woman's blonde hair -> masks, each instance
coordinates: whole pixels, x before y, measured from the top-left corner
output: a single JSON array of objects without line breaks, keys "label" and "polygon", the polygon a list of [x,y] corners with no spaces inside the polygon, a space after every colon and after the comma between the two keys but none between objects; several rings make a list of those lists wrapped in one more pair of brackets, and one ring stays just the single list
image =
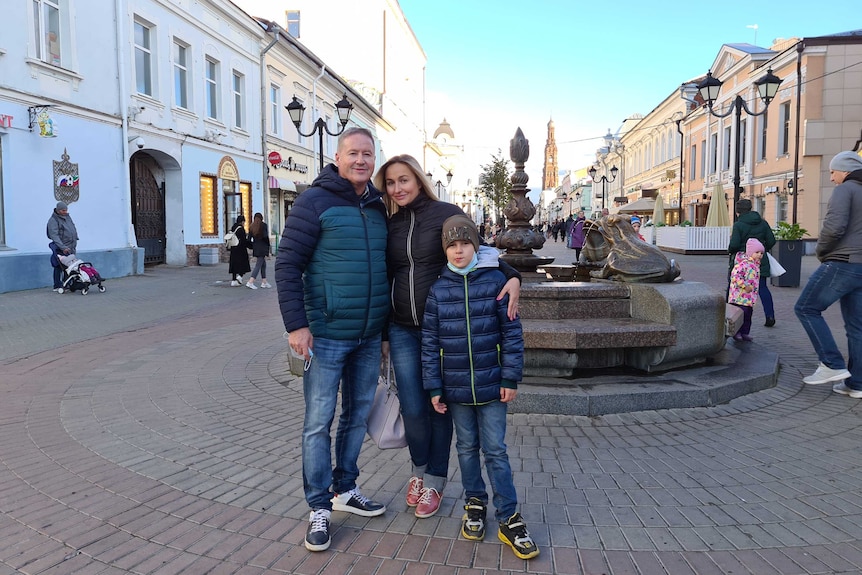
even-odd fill
[{"label": "woman's blonde hair", "polygon": [[432,190],[429,178],[422,170],[418,161],[412,156],[407,154],[403,154],[392,157],[383,164],[378,171],[374,179],[374,184],[383,194],[383,200],[391,217],[399,210],[399,206],[392,200],[386,192],[385,179],[386,170],[394,164],[402,164],[409,168],[415,177],[420,188],[420,192],[424,194],[434,201],[438,201],[439,199]]}]

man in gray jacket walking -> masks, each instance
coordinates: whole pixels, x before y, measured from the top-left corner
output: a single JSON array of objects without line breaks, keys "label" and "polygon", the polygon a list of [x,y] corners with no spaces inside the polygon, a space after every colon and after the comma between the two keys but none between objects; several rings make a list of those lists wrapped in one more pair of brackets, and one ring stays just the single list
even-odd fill
[{"label": "man in gray jacket walking", "polygon": [[[862,398],[862,156],[852,151],[845,151],[836,155],[830,163],[831,181],[836,184],[828,203],[827,210],[816,246],[816,252],[821,264],[809,279],[795,306],[795,312],[817,352],[820,364],[815,373],[802,379],[807,384],[820,384],[834,382],[833,391],[854,398]],[[845,362],[821,313],[839,300],[848,340],[849,361]]]},{"label": "man in gray jacket walking", "polygon": [[57,257],[60,253],[66,255],[76,253],[78,234],[74,223],[68,212],[68,205],[62,201],[58,201],[54,210],[47,223],[47,236],[51,241],[52,254],[51,261],[54,267],[53,274],[53,290],[62,289],[62,267]]}]

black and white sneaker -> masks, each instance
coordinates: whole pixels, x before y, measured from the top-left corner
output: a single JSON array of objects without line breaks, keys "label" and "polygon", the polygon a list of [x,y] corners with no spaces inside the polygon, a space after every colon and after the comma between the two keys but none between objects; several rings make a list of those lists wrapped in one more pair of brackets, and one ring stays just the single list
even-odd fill
[{"label": "black and white sneaker", "polygon": [[331,500],[334,511],[342,511],[368,517],[372,517],[382,515],[386,510],[384,505],[372,501],[361,494],[357,487],[347,492],[340,494],[336,494]]},{"label": "black and white sneaker", "polygon": [[486,518],[486,506],[482,501],[474,497],[470,497],[464,507],[466,512],[462,518],[462,534],[465,539],[478,541],[483,540],[485,536],[486,526],[485,522]]},{"label": "black and white sneaker", "polygon": [[329,529],[330,525],[330,511],[325,509],[318,509],[311,512],[309,519],[310,524],[305,537],[305,547],[311,551],[323,551],[329,548],[331,542]]}]

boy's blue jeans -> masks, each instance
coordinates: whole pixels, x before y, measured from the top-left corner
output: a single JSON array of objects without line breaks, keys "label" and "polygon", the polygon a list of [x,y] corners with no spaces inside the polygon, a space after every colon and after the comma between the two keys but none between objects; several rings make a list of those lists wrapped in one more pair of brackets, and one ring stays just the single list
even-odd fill
[{"label": "boy's blue jeans", "polygon": [[427,487],[433,487],[441,492],[448,474],[448,466],[453,430],[451,416],[447,414],[440,414],[433,410],[428,392],[424,389],[422,381],[421,348],[421,329],[406,328],[390,322],[389,333],[390,355],[395,374],[399,400],[404,421],[406,438],[414,468],[424,469],[424,476],[435,476],[438,480],[425,481]]},{"label": "boy's blue jeans", "polygon": [[[813,272],[798,299],[794,309],[796,315],[808,335],[821,363],[832,369],[849,369],[851,376],[843,382],[851,389],[862,390],[862,264],[830,261],[825,261]],[[837,301],[839,301],[848,341],[849,360],[846,364],[827,323],[821,313]]]},{"label": "boy's blue jeans", "polygon": [[504,521],[517,511],[517,496],[505,442],[507,405],[498,400],[490,403],[478,406],[450,403],[446,404],[453,420],[456,434],[456,446],[466,500],[474,496],[487,504],[488,496],[485,483],[482,477],[481,468],[480,447],[484,456],[486,469],[493,493],[493,500],[497,521]]},{"label": "boy's blue jeans", "polygon": [[[314,338],[313,345],[314,356],[303,378],[303,389],[305,401],[305,413],[302,436],[303,481],[306,500],[312,509],[332,509],[330,486],[337,494],[354,489],[359,473],[357,461],[367,430],[367,419],[374,397],[380,371],[381,339],[379,335],[373,338],[358,340],[338,340]],[[335,469],[332,468],[330,429],[334,418],[340,382],[342,406],[335,437]]]}]

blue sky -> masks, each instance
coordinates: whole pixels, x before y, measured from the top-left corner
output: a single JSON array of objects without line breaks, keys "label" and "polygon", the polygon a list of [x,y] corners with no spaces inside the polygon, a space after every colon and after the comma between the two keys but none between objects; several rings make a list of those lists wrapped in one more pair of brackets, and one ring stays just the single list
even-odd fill
[{"label": "blue sky", "polygon": [[554,119],[561,169],[576,169],[588,165],[608,128],[615,131],[625,118],[635,113],[647,114],[685,82],[707,72],[724,43],[749,43],[768,48],[776,38],[820,36],[862,28],[862,9],[859,0],[830,0],[821,4],[796,0],[781,2],[674,2],[659,10],[655,2],[625,0],[587,3],[580,0],[398,0],[426,55],[427,128],[430,136],[444,115],[448,119],[459,142],[465,146],[465,162],[458,170],[474,176],[499,148],[508,159],[508,144],[518,126],[530,141],[530,158],[527,164],[530,188],[541,188],[541,174],[548,119]]}]

